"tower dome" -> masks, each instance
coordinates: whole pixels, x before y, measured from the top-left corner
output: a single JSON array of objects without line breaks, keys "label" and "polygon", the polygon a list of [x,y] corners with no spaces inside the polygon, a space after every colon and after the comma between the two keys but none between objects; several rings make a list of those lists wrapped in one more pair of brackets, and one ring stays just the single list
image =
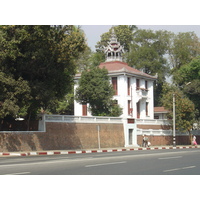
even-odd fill
[{"label": "tower dome", "polygon": [[124,53],[124,47],[118,42],[113,28],[112,27],[111,39],[110,37],[110,42],[108,42],[108,46],[106,47],[104,47],[104,52],[106,55],[106,62],[115,61],[122,61],[122,53]]}]

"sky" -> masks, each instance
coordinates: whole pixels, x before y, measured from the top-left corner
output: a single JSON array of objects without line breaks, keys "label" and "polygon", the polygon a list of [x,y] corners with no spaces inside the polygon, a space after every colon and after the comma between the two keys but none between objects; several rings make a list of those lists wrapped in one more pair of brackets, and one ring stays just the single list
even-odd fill
[{"label": "sky", "polygon": [[[98,41],[100,41],[101,38],[100,37],[103,33],[108,32],[112,25],[81,25],[81,29],[85,32],[86,37],[88,46],[93,50],[91,51],[95,51],[95,46]],[[170,31],[175,33],[184,32],[195,32],[198,37],[200,38],[200,25],[135,25],[140,29],[148,29],[156,31],[157,30],[165,30]]]}]

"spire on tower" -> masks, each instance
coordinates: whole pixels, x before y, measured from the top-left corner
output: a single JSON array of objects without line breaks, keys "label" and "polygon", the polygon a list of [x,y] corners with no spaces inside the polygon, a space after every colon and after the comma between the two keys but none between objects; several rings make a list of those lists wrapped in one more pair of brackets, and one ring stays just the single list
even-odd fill
[{"label": "spire on tower", "polygon": [[115,43],[113,42],[117,43],[117,38],[114,31],[114,28],[112,28],[112,31],[110,41],[111,43]]},{"label": "spire on tower", "polygon": [[110,39],[110,42],[108,42],[108,46],[104,48],[104,52],[106,55],[106,62],[113,61],[122,61],[122,53],[124,53],[124,49],[117,40],[116,33],[115,35],[114,29],[112,26],[112,31]]}]

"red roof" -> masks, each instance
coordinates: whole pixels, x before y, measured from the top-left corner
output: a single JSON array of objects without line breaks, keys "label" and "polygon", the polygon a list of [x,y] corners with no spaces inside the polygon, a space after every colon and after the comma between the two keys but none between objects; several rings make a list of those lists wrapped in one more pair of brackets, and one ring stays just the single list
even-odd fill
[{"label": "red roof", "polygon": [[[115,73],[119,74],[120,73],[128,73],[133,74],[137,76],[144,76],[154,80],[158,78],[156,76],[152,76],[136,69],[132,67],[128,66],[128,64],[124,62],[118,61],[112,61],[110,62],[105,62],[100,64],[99,67],[100,69],[101,67],[101,69],[105,67],[108,71],[109,74]],[[77,78],[81,76],[81,73],[77,74],[74,76],[77,77]]]},{"label": "red roof", "polygon": [[163,107],[154,107],[154,112],[159,113],[167,113],[169,111],[167,110]]},{"label": "red roof", "polygon": [[101,68],[105,67],[107,69],[109,73],[118,73],[122,72],[131,73],[136,75],[148,77],[153,79],[157,79],[156,78],[155,76],[152,76],[136,69],[129,66],[128,65],[127,63],[119,61],[113,61],[111,62],[105,62],[100,64],[99,67]]}]

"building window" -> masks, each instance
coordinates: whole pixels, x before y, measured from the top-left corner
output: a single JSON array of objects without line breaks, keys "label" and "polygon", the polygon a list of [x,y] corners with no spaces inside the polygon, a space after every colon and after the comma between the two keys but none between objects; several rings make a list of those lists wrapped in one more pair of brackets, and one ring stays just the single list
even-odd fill
[{"label": "building window", "polygon": [[118,95],[118,91],[117,82],[117,77],[112,77],[112,83],[114,91],[115,91],[115,95]]},{"label": "building window", "polygon": [[146,116],[148,116],[148,107],[149,103],[147,101],[146,103]]},{"label": "building window", "polygon": [[130,92],[131,94],[130,89],[131,91],[130,82],[130,78],[128,76],[127,81],[127,92],[130,97]]},{"label": "building window", "polygon": [[87,104],[82,104],[82,116],[87,116]]},{"label": "building window", "polygon": [[140,88],[140,80],[138,79],[136,79],[136,90],[139,90]]},{"label": "building window", "polygon": [[148,81],[145,81],[145,89],[148,90]]},{"label": "building window", "polygon": [[128,100],[128,115],[132,115],[131,100]]},{"label": "building window", "polygon": [[138,102],[137,105],[137,117],[139,120],[140,116],[140,102]]}]

